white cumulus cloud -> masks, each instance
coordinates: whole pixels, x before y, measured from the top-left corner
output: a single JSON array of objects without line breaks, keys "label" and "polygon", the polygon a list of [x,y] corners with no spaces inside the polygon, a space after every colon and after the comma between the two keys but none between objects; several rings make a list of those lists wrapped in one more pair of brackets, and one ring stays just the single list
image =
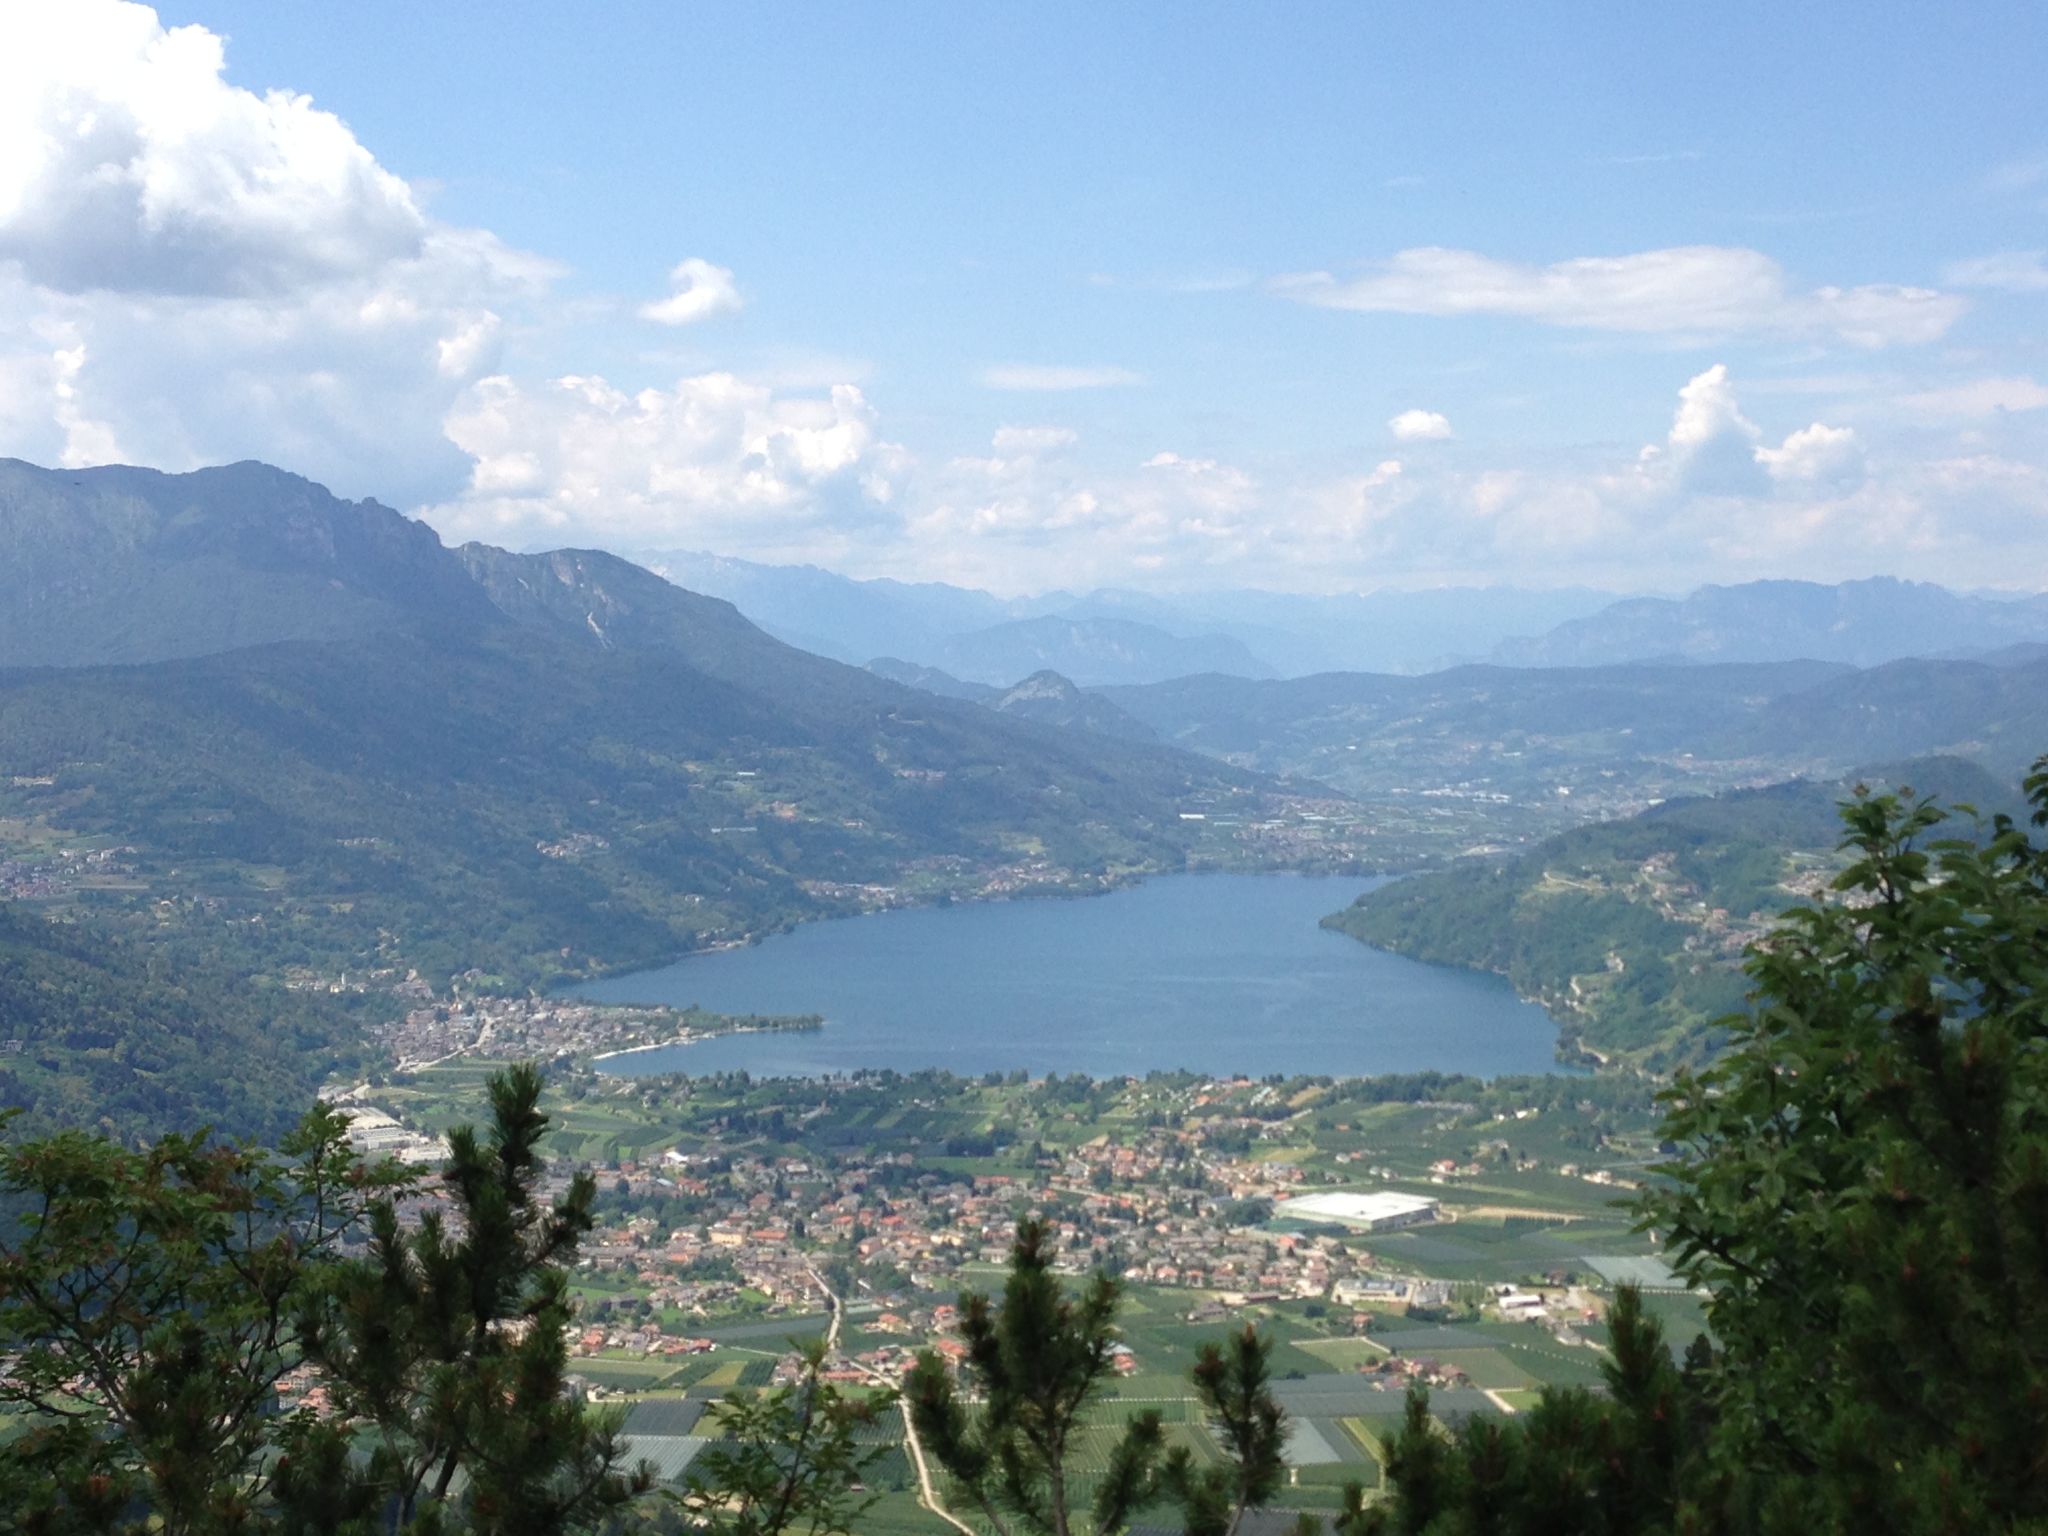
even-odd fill
[{"label": "white cumulus cloud", "polygon": [[1782,486],[1817,492],[1854,485],[1864,477],[1863,445],[1853,429],[1816,422],[1790,433],[1777,447],[1766,443],[1762,430],[1743,413],[1728,367],[1719,363],[1690,379],[1679,391],[1679,402],[1665,443],[1645,447],[1638,461],[1650,484],[1684,496],[1759,498]]},{"label": "white cumulus cloud", "polygon": [[1419,409],[1410,409],[1401,412],[1389,420],[1388,427],[1394,437],[1401,441],[1424,441],[1449,439],[1453,434],[1449,419],[1441,413]]},{"label": "white cumulus cloud", "polygon": [[1815,488],[1846,487],[1860,482],[1864,473],[1864,452],[1854,429],[1815,423],[1791,433],[1778,448],[1760,447],[1755,451],[1757,460],[1777,483]]},{"label": "white cumulus cloud", "polygon": [[1762,490],[1768,481],[1754,450],[1761,431],[1743,414],[1726,366],[1719,363],[1688,381],[1679,391],[1679,402],[1666,443],[1671,464],[1675,467],[1679,487],[1690,494],[1748,495]]},{"label": "white cumulus cloud", "polygon": [[1760,252],[1737,247],[1695,246],[1660,249],[1618,256],[1577,258],[1539,266],[1496,259],[1477,252],[1437,247],[1410,248],[1357,275],[1341,277],[1326,271],[1282,277],[1275,290],[1305,303],[1340,309],[1449,316],[1488,315],[1518,317],[1546,324],[1610,331],[1684,335],[1759,333],[1829,337],[1865,347],[1935,340],[1945,333],[1964,309],[1963,300],[1934,290],[1893,284],[1794,290],[1780,264]]},{"label": "white cumulus cloud", "polygon": [[13,258],[38,286],[73,293],[102,289],[151,294],[262,294],[368,271],[421,253],[430,227],[406,182],[381,167],[340,120],[297,93],[273,90],[261,96],[225,83],[222,39],[200,26],[165,29],[144,5],[68,3],[9,6],[0,64],[0,259]]},{"label": "white cumulus cloud", "polygon": [[901,450],[879,440],[874,413],[856,386],[840,385],[822,396],[786,396],[726,372],[680,379],[672,388],[627,392],[596,376],[566,376],[532,389],[504,375],[481,379],[450,412],[445,424],[448,437],[473,463],[467,492],[421,513],[449,535],[517,544],[538,541],[654,546],[710,542],[731,549],[765,551],[830,517],[842,527],[883,516],[905,464]]},{"label": "white cumulus cloud", "polygon": [[739,311],[743,303],[731,270],[699,258],[687,258],[669,272],[672,291],[667,298],[643,305],[638,312],[642,318],[672,326],[689,325],[719,314]]},{"label": "white cumulus cloud", "polygon": [[66,0],[65,4],[8,6],[0,49],[0,376],[9,381],[0,418],[6,450],[59,463],[118,456],[173,469],[250,457],[271,459],[349,490],[402,499],[458,483],[465,463],[441,434],[440,418],[469,381],[497,367],[504,336],[544,298],[558,269],[479,230],[452,227],[427,216],[409,185],[379,164],[341,120],[294,91],[252,92],[227,82],[223,39],[199,26],[165,28],[147,7],[110,0]]}]

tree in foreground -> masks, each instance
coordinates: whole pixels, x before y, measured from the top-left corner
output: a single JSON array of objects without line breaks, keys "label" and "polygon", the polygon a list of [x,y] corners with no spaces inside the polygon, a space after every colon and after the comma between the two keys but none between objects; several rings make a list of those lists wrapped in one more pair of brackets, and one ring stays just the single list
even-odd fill
[{"label": "tree in foreground", "polygon": [[[567,1389],[565,1332],[573,1314],[564,1267],[590,1223],[587,1178],[550,1206],[539,1200],[540,1074],[525,1066],[492,1077],[490,1131],[456,1130],[441,1181],[451,1211],[425,1210],[409,1232],[399,1214],[418,1181],[390,1164],[371,1169],[351,1153],[340,1114],[318,1106],[279,1155],[178,1135],[138,1153],[77,1132],[0,1148],[0,1205],[11,1221],[0,1244],[0,1401],[21,1417],[0,1449],[0,1501],[12,1526],[41,1536],[130,1531],[176,1536],[461,1531],[539,1536],[590,1528],[646,1486],[646,1476],[623,1472],[616,1420],[592,1414]],[[330,1411],[279,1409],[279,1386],[302,1369],[330,1395]],[[343,1242],[368,1235],[368,1257],[345,1256]]]},{"label": "tree in foreground", "polygon": [[1432,1418],[1426,1391],[1410,1391],[1402,1428],[1388,1444],[1386,1470],[1393,1497],[1370,1506],[1352,1489],[1348,1510],[1337,1522],[1338,1536],[1452,1536],[1646,1536],[1676,1530],[1690,1454],[1693,1411],[1684,1379],[1673,1362],[1662,1329],[1643,1308],[1636,1288],[1622,1287],[1609,1314],[1610,1357],[1603,1362],[1604,1393],[1580,1387],[1546,1389],[1533,1409],[1510,1420],[1474,1415],[1454,1434],[1446,1434]]},{"label": "tree in foreground", "polygon": [[[1085,1419],[1114,1372],[1115,1318],[1121,1287],[1099,1271],[1071,1298],[1053,1268],[1056,1249],[1050,1224],[1036,1217],[1020,1221],[1000,1306],[983,1293],[962,1293],[960,1306],[967,1372],[982,1399],[971,1407],[962,1399],[942,1359],[927,1351],[907,1378],[905,1391],[921,1441],[1002,1536],[1024,1530],[1068,1536],[1081,1527],[1082,1510],[1073,1473],[1074,1453]],[[1128,1424],[1093,1499],[1094,1530],[1105,1533],[1123,1529],[1135,1509],[1152,1493],[1162,1427],[1155,1413]]]},{"label": "tree in foreground", "polygon": [[[1789,914],[1750,962],[1760,997],[1725,1059],[1672,1090],[1667,1134],[1687,1151],[1644,1211],[1689,1279],[1711,1292],[1708,1318],[1720,1350],[1710,1370],[1717,1475],[1699,1499],[1721,1524],[1781,1531],[1983,1532],[2048,1523],[2048,853],[2015,821],[1998,816],[1974,838],[1949,837],[1944,812],[1906,793],[1861,796],[1844,810],[1854,861],[1835,884],[1847,902]],[[2048,758],[2026,782],[2035,826],[2048,825]]]},{"label": "tree in foreground", "polygon": [[277,1385],[296,1363],[295,1308],[304,1288],[379,1196],[406,1187],[397,1169],[364,1167],[349,1148],[341,1115],[320,1105],[275,1154],[216,1141],[206,1133],[169,1136],[142,1152],[76,1131],[0,1148],[0,1199],[10,1214],[0,1255],[0,1406],[20,1420],[0,1456],[0,1503],[24,1532],[57,1534],[147,1527],[170,1535],[248,1529],[273,1492],[266,1454],[282,1421],[272,1409]]},{"label": "tree in foreground", "polygon": [[[338,1487],[311,1479],[289,1490],[309,1516],[324,1506],[389,1505],[400,1529],[416,1520],[511,1536],[543,1536],[583,1528],[651,1486],[651,1472],[625,1472],[618,1414],[591,1412],[568,1391],[566,1331],[574,1318],[566,1267],[593,1222],[594,1181],[581,1172],[553,1204],[541,1199],[541,1143],[549,1122],[539,1108],[542,1074],[526,1063],[493,1075],[487,1083],[492,1119],[484,1138],[466,1125],[449,1133],[450,1154],[440,1177],[451,1210],[427,1209],[407,1232],[392,1200],[377,1201],[368,1212],[369,1254],[334,1266],[304,1300],[300,1332],[307,1358],[327,1376],[342,1419],[374,1430],[374,1451],[361,1472],[344,1471]],[[301,1458],[332,1466],[333,1448],[302,1442]]]},{"label": "tree in foreground", "polygon": [[[1704,1290],[1714,1343],[1696,1339],[1679,1367],[1633,1292],[1623,1290],[1612,1313],[1607,1398],[1551,1389],[1531,1413],[1444,1436],[1418,1396],[1387,1460],[1391,1497],[1370,1507],[1354,1491],[1340,1533],[1705,1533],[1794,1536],[1881,1531],[1916,1536],[2048,1530],[2048,853],[2014,820],[1996,816],[1972,838],[1950,836],[1944,811],[1906,792],[1860,796],[1843,810],[1852,862],[1834,884],[1841,901],[1791,912],[1752,953],[1753,1011],[1726,1021],[1733,1044],[1717,1065],[1679,1078],[1667,1095],[1666,1136],[1682,1148],[1639,1211],[1688,1282]],[[2048,758],[2026,782],[2034,826],[2048,825]]]},{"label": "tree in foreground", "polygon": [[884,1394],[848,1395],[824,1379],[825,1348],[820,1340],[804,1348],[798,1381],[763,1394],[735,1394],[716,1408],[718,1438],[691,1462],[682,1503],[693,1528],[723,1536],[839,1536],[850,1533],[878,1496],[861,1492],[862,1473],[889,1450],[880,1440],[863,1446],[861,1431],[873,1423],[890,1399]]},{"label": "tree in foreground", "polygon": [[1288,1416],[1271,1390],[1270,1341],[1249,1324],[1221,1344],[1202,1345],[1190,1375],[1209,1431],[1226,1458],[1221,1464],[1198,1466],[1183,1448],[1169,1456],[1161,1476],[1162,1490],[1181,1506],[1185,1536],[1233,1536],[1247,1512],[1266,1506],[1282,1487]]}]

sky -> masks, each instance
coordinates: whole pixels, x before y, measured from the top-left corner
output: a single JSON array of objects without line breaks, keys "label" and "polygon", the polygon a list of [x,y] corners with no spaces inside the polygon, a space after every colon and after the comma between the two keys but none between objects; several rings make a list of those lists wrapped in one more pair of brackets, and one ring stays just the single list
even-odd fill
[{"label": "sky", "polygon": [[2048,588],[2048,9],[2037,5],[933,5],[214,3],[0,0],[0,453],[45,464],[142,463],[173,470],[257,457],[425,518],[452,543],[689,550],[1019,591],[1098,586],[1339,591],[1497,584],[1679,591],[1705,581],[1900,575],[1977,588]]}]

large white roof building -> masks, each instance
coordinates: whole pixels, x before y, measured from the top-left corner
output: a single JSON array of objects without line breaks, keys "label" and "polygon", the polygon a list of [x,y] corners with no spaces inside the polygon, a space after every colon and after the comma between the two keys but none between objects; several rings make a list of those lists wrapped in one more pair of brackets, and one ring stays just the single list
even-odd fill
[{"label": "large white roof building", "polygon": [[1385,1231],[1435,1219],[1440,1211],[1440,1202],[1435,1198],[1384,1191],[1370,1192],[1328,1192],[1308,1194],[1284,1201],[1274,1208],[1275,1219],[1341,1223],[1373,1231]]}]

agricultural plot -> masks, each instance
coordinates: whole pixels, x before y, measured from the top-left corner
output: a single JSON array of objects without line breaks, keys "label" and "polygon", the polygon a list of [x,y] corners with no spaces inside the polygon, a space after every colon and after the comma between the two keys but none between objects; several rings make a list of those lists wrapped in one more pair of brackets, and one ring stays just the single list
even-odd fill
[{"label": "agricultural plot", "polygon": [[1354,1469],[1370,1464],[1374,1458],[1344,1427],[1340,1417],[1295,1417],[1289,1421],[1284,1459],[1289,1466],[1298,1468],[1336,1466]]},{"label": "agricultural plot", "polygon": [[1583,1273],[1591,1268],[1584,1254],[1590,1244],[1641,1242],[1607,1222],[1583,1221],[1551,1222],[1521,1218],[1470,1218],[1374,1236],[1373,1251],[1390,1265],[1453,1281],[1497,1280],[1556,1271]]},{"label": "agricultural plot", "polygon": [[752,1343],[779,1352],[788,1340],[823,1335],[829,1327],[830,1317],[822,1312],[755,1322],[710,1326],[700,1330],[700,1335],[720,1344]]},{"label": "agricultural plot", "polygon": [[[1197,1424],[1203,1419],[1200,1401],[1191,1394],[1163,1397],[1111,1395],[1105,1398],[1094,1411],[1108,1423],[1127,1422],[1146,1413],[1156,1413],[1165,1424]],[[1173,1384],[1170,1380],[1166,1385],[1170,1391]]]},{"label": "agricultural plot", "polygon": [[1709,1331],[1703,1298],[1691,1292],[1644,1292],[1643,1307],[1663,1325],[1668,1346],[1676,1353],[1681,1353],[1701,1333]]},{"label": "agricultural plot", "polygon": [[[1405,1402],[1405,1390],[1378,1386],[1368,1379],[1327,1376],[1303,1381],[1283,1381],[1275,1384],[1275,1393],[1290,1414],[1302,1419],[1338,1421],[1349,1418],[1398,1420]],[[1439,1418],[1454,1423],[1473,1413],[1499,1413],[1499,1409],[1479,1389],[1434,1389],[1430,1395],[1431,1408]]]},{"label": "agricultural plot", "polygon": [[1164,1372],[1143,1371],[1132,1376],[1114,1380],[1106,1384],[1106,1390],[1110,1397],[1120,1401],[1160,1405],[1168,1402],[1193,1399],[1193,1387],[1186,1376]]},{"label": "agricultural plot", "polygon": [[1337,1421],[1349,1436],[1375,1465],[1383,1464],[1386,1456],[1386,1447],[1403,1426],[1402,1416],[1378,1415],[1348,1415]]},{"label": "agricultural plot", "polygon": [[[1075,1443],[1071,1465],[1083,1476],[1092,1480],[1108,1474],[1115,1449],[1123,1437],[1124,1429],[1121,1424],[1091,1423],[1082,1427]],[[1206,1431],[1194,1424],[1165,1425],[1164,1440],[1166,1449],[1185,1448],[1198,1464],[1211,1464],[1220,1460],[1220,1455]]]},{"label": "agricultural plot", "polygon": [[1477,1334],[1472,1325],[1423,1325],[1393,1328],[1373,1334],[1373,1338],[1390,1351],[1409,1356],[1436,1355],[1446,1351],[1484,1347],[1491,1341]]},{"label": "agricultural plot", "polygon": [[1604,1351],[1591,1347],[1560,1344],[1547,1333],[1531,1325],[1519,1323],[1481,1323],[1468,1330],[1483,1337],[1485,1343],[1501,1348],[1509,1360],[1529,1373],[1540,1384],[1566,1386],[1579,1385],[1596,1386],[1604,1384],[1602,1366],[1607,1357]]},{"label": "agricultural plot", "polygon": [[572,1361],[571,1370],[596,1385],[620,1391],[647,1391],[674,1369],[672,1362],[664,1359],[649,1359],[642,1357],[615,1358],[599,1356]]},{"label": "agricultural plot", "polygon": [[1646,1291],[1682,1291],[1686,1289],[1684,1281],[1660,1258],[1652,1256],[1604,1256],[1586,1255],[1581,1262],[1613,1285],[1634,1284]]},{"label": "agricultural plot", "polygon": [[1349,1371],[1386,1358],[1390,1352],[1389,1348],[1375,1339],[1357,1338],[1300,1339],[1296,1341],[1297,1347],[1323,1363],[1328,1370]]},{"label": "agricultural plot", "polygon": [[1517,1365],[1501,1348],[1445,1350],[1433,1357],[1442,1365],[1462,1370],[1471,1386],[1484,1390],[1523,1389],[1537,1385],[1537,1376]]}]

